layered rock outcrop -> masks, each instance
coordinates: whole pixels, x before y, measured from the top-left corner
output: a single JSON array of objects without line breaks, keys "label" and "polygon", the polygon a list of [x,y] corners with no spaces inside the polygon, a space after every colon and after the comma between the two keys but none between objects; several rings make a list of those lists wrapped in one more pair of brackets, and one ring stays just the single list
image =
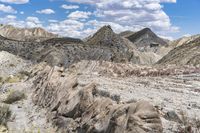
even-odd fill
[{"label": "layered rock outcrop", "polygon": [[43,68],[39,68],[43,71],[35,71],[39,75],[35,81],[35,92],[33,96],[33,101],[38,105],[44,108],[47,108],[49,113],[49,118],[55,124],[59,131],[63,132],[76,133],[80,132],[84,133],[140,133],[151,132],[158,133],[162,132],[162,126],[160,118],[158,113],[154,107],[147,102],[143,101],[138,102],[122,103],[118,98],[100,93],[96,87],[99,83],[91,83],[85,86],[80,84],[77,80],[77,73],[72,72],[73,68],[72,66],[71,70],[65,71],[63,68],[57,67],[44,66]]}]

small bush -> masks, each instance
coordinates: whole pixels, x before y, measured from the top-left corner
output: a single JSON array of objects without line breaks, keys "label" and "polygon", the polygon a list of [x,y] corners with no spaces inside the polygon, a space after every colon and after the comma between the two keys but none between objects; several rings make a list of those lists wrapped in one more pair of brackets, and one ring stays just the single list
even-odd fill
[{"label": "small bush", "polygon": [[30,72],[26,71],[22,71],[18,73],[23,77],[24,76],[30,77],[29,76],[32,74]]},{"label": "small bush", "polygon": [[10,67],[15,67],[15,65],[13,64],[9,64]]},{"label": "small bush", "polygon": [[5,81],[5,83],[13,83],[20,82],[20,78],[17,76],[13,76],[15,77],[8,77]]},{"label": "small bush", "polygon": [[24,92],[18,91],[12,91],[11,93],[10,91],[10,95],[9,93],[7,97],[5,101],[4,99],[4,103],[11,104],[15,102],[19,101],[25,98],[25,96]]},{"label": "small bush", "polygon": [[0,125],[2,125],[6,126],[7,123],[11,116],[11,112],[8,105],[0,105]]}]

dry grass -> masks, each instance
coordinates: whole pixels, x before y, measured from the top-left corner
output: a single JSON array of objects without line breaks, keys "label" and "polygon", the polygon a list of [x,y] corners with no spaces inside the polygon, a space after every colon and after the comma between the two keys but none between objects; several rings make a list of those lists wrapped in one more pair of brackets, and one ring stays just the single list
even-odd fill
[{"label": "dry grass", "polygon": [[188,113],[186,113],[182,111],[180,112],[181,118],[181,123],[178,128],[178,133],[199,133],[200,131],[200,119],[196,117],[196,118],[191,120],[187,114]]},{"label": "dry grass", "polygon": [[11,116],[11,112],[8,105],[6,105],[2,104],[1,106],[0,104],[0,125],[2,125],[6,126],[7,123]]}]

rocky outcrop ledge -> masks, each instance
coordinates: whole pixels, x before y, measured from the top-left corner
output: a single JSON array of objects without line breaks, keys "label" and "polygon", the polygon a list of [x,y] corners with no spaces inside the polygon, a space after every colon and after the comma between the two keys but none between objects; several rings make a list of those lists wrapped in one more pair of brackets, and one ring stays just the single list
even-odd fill
[{"label": "rocky outcrop ledge", "polygon": [[45,66],[39,71],[34,71],[33,74],[38,75],[35,81],[34,86],[35,92],[33,96],[33,100],[35,104],[48,110],[48,117],[58,129],[58,132],[77,133],[145,133],[147,132],[158,133],[162,132],[162,127],[161,120],[157,111],[152,105],[145,101],[134,102],[126,103],[120,102],[120,100],[114,97],[105,94],[97,90],[96,85],[99,83],[93,83],[86,85],[79,84],[77,80],[77,75],[76,70],[70,71],[60,67],[55,67]]}]

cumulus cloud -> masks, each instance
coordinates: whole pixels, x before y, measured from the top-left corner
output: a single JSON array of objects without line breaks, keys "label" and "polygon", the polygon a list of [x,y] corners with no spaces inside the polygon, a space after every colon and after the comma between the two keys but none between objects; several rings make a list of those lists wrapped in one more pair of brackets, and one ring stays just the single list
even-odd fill
[{"label": "cumulus cloud", "polygon": [[70,10],[71,9],[78,9],[80,7],[77,5],[69,5],[63,4],[61,7],[61,8]]},{"label": "cumulus cloud", "polygon": [[13,4],[24,4],[29,2],[29,0],[0,0],[0,2],[8,3]]},{"label": "cumulus cloud", "polygon": [[113,24],[111,26],[116,25],[114,26],[118,25],[118,27],[117,31],[119,31],[119,27],[124,27],[120,29],[126,29],[126,27],[129,27],[134,30],[140,29],[146,27],[148,27],[159,33],[174,32],[180,31],[178,27],[172,25],[169,16],[164,12],[163,7],[161,4],[166,2],[169,3],[176,3],[176,0],[124,0],[89,0],[85,1],[81,0],[68,0],[71,2],[88,4],[92,6],[96,9],[95,13],[94,13],[98,20],[98,24],[107,23]]},{"label": "cumulus cloud", "polygon": [[12,25],[16,27],[25,28],[30,28],[39,27],[43,27],[42,22],[38,19],[40,18],[30,16],[25,19],[23,22],[23,20],[19,20],[18,21],[17,16],[11,15],[7,15],[7,16],[0,18],[0,23],[7,25]]},{"label": "cumulus cloud", "polygon": [[56,12],[54,10],[50,9],[42,9],[44,10],[40,10],[36,11],[36,13],[43,14],[54,14]]},{"label": "cumulus cloud", "polygon": [[[175,26],[171,23],[170,18],[163,9],[162,3],[176,3],[176,0],[66,0],[69,2],[73,2],[73,5],[69,5],[65,4],[61,5],[61,8],[66,9],[69,14],[65,20],[56,20],[52,19],[48,20],[49,25],[43,26],[43,24],[38,18],[34,17],[28,17],[23,21],[18,21],[17,18],[6,16],[8,17],[4,19],[8,22],[19,26],[28,27],[42,27],[54,33],[59,34],[63,36],[78,37],[82,38],[92,34],[98,30],[101,27],[105,25],[111,25],[114,31],[118,33],[122,31],[128,30],[137,31],[143,28],[149,27],[154,31],[161,36],[167,36],[172,32],[178,32],[179,28]],[[35,11],[38,13],[48,14],[55,13],[55,11],[48,9],[43,9],[45,10]],[[84,8],[85,4],[88,7],[92,7],[93,11],[88,11],[88,9]],[[79,4],[84,4],[82,11],[79,10],[80,6]],[[27,0],[21,0],[22,1],[29,1]],[[15,1],[13,0],[7,0],[10,1]],[[74,9],[75,11],[70,12]],[[15,0],[19,2],[20,0]]]},{"label": "cumulus cloud", "polygon": [[77,11],[70,13],[68,16],[68,18],[75,19],[85,19],[89,18],[90,14],[91,15],[93,14],[90,12],[78,11]]},{"label": "cumulus cloud", "polygon": [[60,22],[54,23],[50,23],[50,25],[46,27],[47,30],[54,33],[59,34],[63,36],[76,37],[82,37],[81,32],[82,30],[83,32],[84,27],[84,23],[80,22],[76,20],[68,19],[65,20]]},{"label": "cumulus cloud", "polygon": [[48,20],[48,22],[53,23],[57,23],[58,21],[59,20],[50,19],[52,20]]},{"label": "cumulus cloud", "polygon": [[7,13],[17,13],[17,11],[10,6],[7,6],[3,4],[0,4],[0,11]]}]

